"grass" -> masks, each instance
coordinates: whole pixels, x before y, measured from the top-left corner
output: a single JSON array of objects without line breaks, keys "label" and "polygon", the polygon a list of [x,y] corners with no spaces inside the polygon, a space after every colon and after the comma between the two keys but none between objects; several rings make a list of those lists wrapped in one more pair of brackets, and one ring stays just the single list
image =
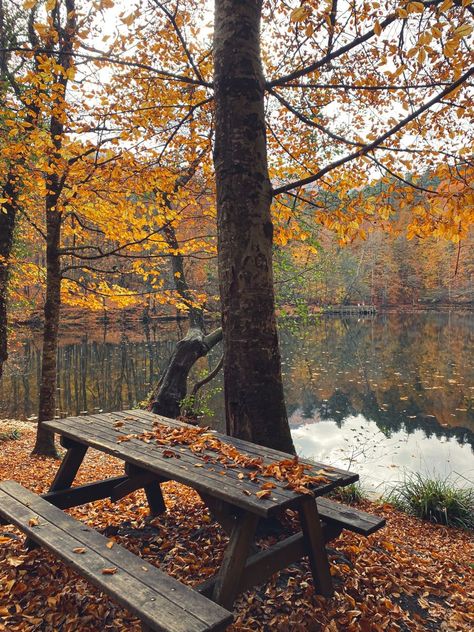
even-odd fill
[{"label": "grass", "polygon": [[17,440],[21,438],[21,433],[19,430],[15,429],[7,432],[0,432],[0,442],[4,441],[13,440]]},{"label": "grass", "polygon": [[366,494],[362,487],[358,483],[354,483],[347,486],[335,488],[331,494],[331,498],[338,500],[344,503],[352,504],[356,504],[367,498]]},{"label": "grass", "polygon": [[404,480],[392,489],[387,499],[392,504],[399,509],[417,517],[432,522],[449,526],[454,526],[469,529],[474,529],[474,487],[461,487],[449,478],[444,479],[434,478],[424,478],[418,473],[406,476]]}]

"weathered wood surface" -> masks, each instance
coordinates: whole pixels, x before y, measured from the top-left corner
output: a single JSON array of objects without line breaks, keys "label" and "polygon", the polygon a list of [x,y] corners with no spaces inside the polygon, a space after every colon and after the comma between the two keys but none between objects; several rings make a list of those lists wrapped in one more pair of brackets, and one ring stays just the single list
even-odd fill
[{"label": "weathered wood surface", "polygon": [[[111,549],[107,547],[108,540],[97,532],[72,518],[45,500],[13,481],[0,482],[0,514],[8,521],[16,525],[33,540],[51,551],[86,578],[140,618],[150,630],[165,632],[199,632],[224,630],[232,621],[231,613],[162,572],[155,567],[115,543]],[[117,569],[113,574],[103,574],[104,568]]]},{"label": "weathered wood surface", "polygon": [[318,512],[321,518],[329,524],[333,523],[344,528],[362,535],[367,536],[373,533],[384,526],[386,522],[385,519],[378,516],[372,515],[358,509],[344,505],[326,498],[317,498],[317,504]]},{"label": "weathered wood surface", "polygon": [[[238,478],[239,472],[249,473],[245,468],[230,468],[213,462],[205,463],[200,456],[181,446],[160,446],[153,442],[147,443],[135,438],[120,443],[116,440],[121,435],[139,434],[152,428],[152,422],[161,421],[170,427],[188,427],[182,422],[165,418],[144,411],[134,410],[121,412],[53,420],[46,422],[49,429],[73,440],[113,455],[137,467],[150,471],[162,478],[169,478],[190,486],[197,490],[263,517],[276,515],[285,507],[296,507],[299,503],[301,495],[285,487],[285,482],[271,479],[276,485],[268,499],[258,499],[255,494],[260,488],[260,484],[268,480],[261,476],[258,483]],[[327,481],[314,486],[314,494],[319,497],[337,486],[343,486],[359,480],[357,474],[305,460],[300,460],[313,468],[308,473],[324,469],[327,473]],[[266,463],[290,458],[287,454],[217,433],[216,437],[252,457],[260,457]],[[163,450],[172,450],[176,457],[167,459],[163,455]],[[208,450],[207,455],[213,458],[219,457],[217,453]],[[125,424],[119,428],[113,427],[118,420]]]}]

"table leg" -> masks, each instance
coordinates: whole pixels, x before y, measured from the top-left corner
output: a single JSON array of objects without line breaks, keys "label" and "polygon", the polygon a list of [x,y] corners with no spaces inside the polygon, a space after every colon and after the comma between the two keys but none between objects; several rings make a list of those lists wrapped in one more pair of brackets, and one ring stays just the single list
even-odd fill
[{"label": "table leg", "polygon": [[306,496],[301,499],[299,510],[300,520],[305,542],[306,555],[308,555],[312,572],[314,582],[317,592],[327,597],[331,597],[334,593],[327,554],[325,547],[322,528],[315,500],[312,496]]},{"label": "table leg", "polygon": [[67,449],[67,452],[63,459],[49,490],[50,492],[70,488],[82,463],[88,448],[88,446],[63,437],[61,439],[61,445]]},{"label": "table leg", "polygon": [[233,604],[240,584],[241,578],[247,559],[250,547],[253,541],[259,517],[248,512],[243,512],[234,526],[229,543],[225,551],[223,560],[213,592],[213,600],[228,609],[232,609]]},{"label": "table leg", "polygon": [[[74,441],[65,437],[61,437],[60,441],[61,445],[67,449],[66,453],[51,485],[48,493],[61,490],[65,490],[70,488],[82,463],[88,448],[88,446]],[[31,538],[27,537],[25,541],[25,546],[29,551],[39,546]]]},{"label": "table leg", "polygon": [[[158,480],[154,480],[142,486],[146,495],[150,510],[150,514],[153,516],[158,516],[166,511],[166,507],[161,490],[160,483]],[[140,468],[129,463],[125,463],[125,473],[132,479],[135,477],[140,477],[147,474],[147,471]]]}]

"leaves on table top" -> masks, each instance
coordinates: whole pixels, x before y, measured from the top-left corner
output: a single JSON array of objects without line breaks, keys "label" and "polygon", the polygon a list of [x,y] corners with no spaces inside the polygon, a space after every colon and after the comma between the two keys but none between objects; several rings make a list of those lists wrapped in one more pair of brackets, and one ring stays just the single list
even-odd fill
[{"label": "leaves on table top", "polygon": [[[118,443],[135,439],[149,443],[153,441],[160,446],[184,446],[196,456],[200,456],[204,463],[215,463],[228,468],[238,468],[249,470],[246,474],[241,471],[236,476],[242,481],[246,476],[252,481],[257,481],[257,476],[272,477],[277,481],[283,483],[282,487],[303,494],[311,494],[311,488],[320,484],[329,483],[330,468],[324,469],[318,469],[306,463],[302,463],[297,456],[265,464],[262,458],[249,455],[240,451],[234,446],[218,438],[209,428],[194,427],[170,427],[156,420],[152,430],[134,434],[120,435],[117,439]],[[167,447],[161,454],[165,458],[181,457]],[[256,494],[257,498],[264,499],[269,498],[271,494]],[[197,463],[194,467],[203,467],[203,464]],[[220,474],[225,475],[225,470],[220,470]]]}]

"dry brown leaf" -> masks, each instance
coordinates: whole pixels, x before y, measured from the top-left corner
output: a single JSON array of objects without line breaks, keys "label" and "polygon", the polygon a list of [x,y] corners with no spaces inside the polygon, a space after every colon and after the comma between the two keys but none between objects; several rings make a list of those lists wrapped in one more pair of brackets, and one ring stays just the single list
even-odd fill
[{"label": "dry brown leaf", "polygon": [[103,568],[102,570],[102,574],[105,575],[112,575],[117,573],[118,569],[115,567],[109,567],[107,568]]},{"label": "dry brown leaf", "polygon": [[81,547],[75,547],[77,548],[73,548],[73,552],[77,554],[85,554],[86,550],[85,548]]}]

